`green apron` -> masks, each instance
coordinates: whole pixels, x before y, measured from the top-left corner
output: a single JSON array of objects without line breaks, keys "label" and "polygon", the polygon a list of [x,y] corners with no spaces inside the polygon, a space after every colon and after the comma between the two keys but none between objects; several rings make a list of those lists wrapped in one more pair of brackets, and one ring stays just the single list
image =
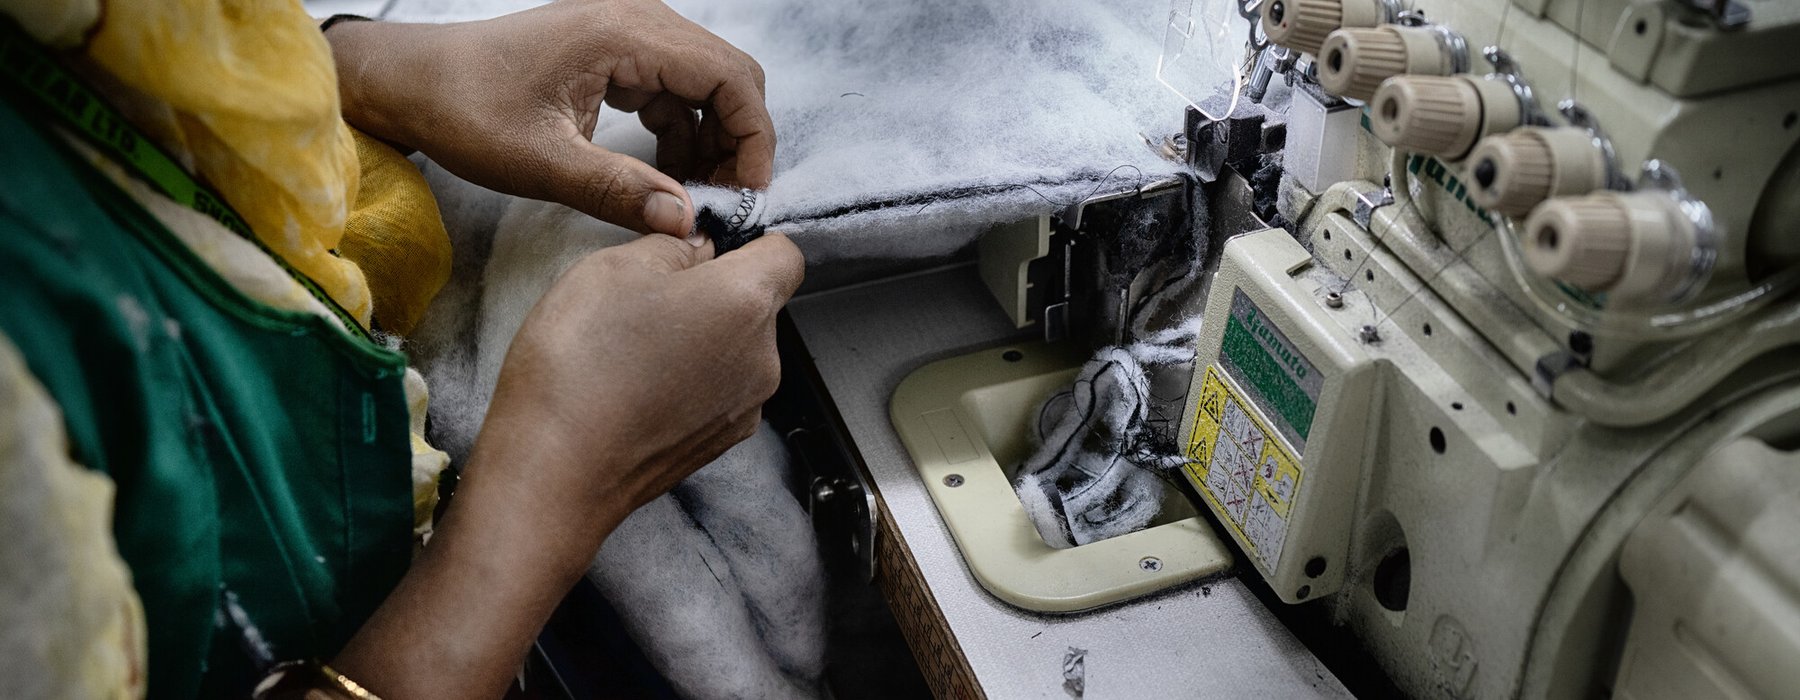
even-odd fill
[{"label": "green apron", "polygon": [[246,297],[221,278],[124,192],[49,132],[42,120],[24,116],[0,99],[0,329],[21,351],[30,369],[61,407],[74,460],[111,477],[118,486],[112,532],[146,611],[150,697],[242,696],[271,661],[334,655],[394,587],[410,561],[413,517],[407,408],[402,390],[403,356],[350,337],[321,317],[271,308]]}]

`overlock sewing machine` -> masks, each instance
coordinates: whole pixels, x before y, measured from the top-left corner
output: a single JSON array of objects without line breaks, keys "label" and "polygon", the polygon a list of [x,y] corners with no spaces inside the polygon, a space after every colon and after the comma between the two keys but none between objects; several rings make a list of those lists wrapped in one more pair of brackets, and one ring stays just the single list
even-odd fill
[{"label": "overlock sewing machine", "polygon": [[[1100,192],[1056,215],[995,230],[980,242],[979,274],[1014,324],[1050,340],[927,363],[898,384],[890,405],[893,425],[973,579],[1015,608],[1057,614],[1093,610],[1233,570],[1309,646],[1349,646],[1382,688],[1420,697],[1793,697],[1800,693],[1800,294],[1800,57],[1800,3],[1771,0],[1259,0],[1218,4],[1175,0],[1158,77],[1191,100],[1183,133],[1147,136],[1147,146],[1192,164],[1200,177]],[[1034,401],[1071,378],[1082,351],[1127,339],[1139,309],[1161,295],[1153,316],[1204,315],[1193,366],[1155,377],[1188,463],[1159,520],[1143,531],[1061,551],[1044,546],[1020,515],[1007,472],[1029,448],[1023,433]],[[1171,211],[1169,232],[1204,225],[1203,259],[1185,262],[1167,245],[1131,258],[1106,240],[1116,207],[1149,203]],[[1226,57],[1234,67],[1224,85],[1183,82],[1182,66]],[[856,494],[862,518],[876,511],[868,487],[829,480],[824,496]],[[1169,290],[1170,269],[1192,262],[1201,272]],[[1230,645],[1198,634],[1157,645]]]}]

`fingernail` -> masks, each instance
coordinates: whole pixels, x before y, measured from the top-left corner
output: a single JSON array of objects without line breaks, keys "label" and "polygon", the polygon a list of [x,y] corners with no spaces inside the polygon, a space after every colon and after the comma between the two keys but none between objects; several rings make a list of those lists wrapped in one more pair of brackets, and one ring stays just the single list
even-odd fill
[{"label": "fingernail", "polygon": [[645,223],[652,231],[672,235],[681,235],[687,228],[686,206],[682,199],[670,193],[658,191],[651,194],[646,198],[643,215]]},{"label": "fingernail", "polygon": [[707,241],[707,235],[695,227],[684,240],[696,248],[703,247]]}]

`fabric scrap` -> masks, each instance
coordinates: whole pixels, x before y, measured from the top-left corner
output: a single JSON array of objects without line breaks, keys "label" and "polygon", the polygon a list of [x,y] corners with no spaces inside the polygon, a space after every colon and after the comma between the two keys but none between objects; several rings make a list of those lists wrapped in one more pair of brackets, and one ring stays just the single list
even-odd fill
[{"label": "fabric scrap", "polygon": [[1037,424],[1039,447],[1023,464],[1013,486],[1040,536],[1053,547],[1064,548],[1087,544],[1143,529],[1161,512],[1165,477],[1184,462],[1178,447],[1153,414],[1149,369],[1193,362],[1197,319],[1128,345],[1103,348],[1084,364],[1070,389],[1050,396],[1039,408]]},{"label": "fabric scrap", "polygon": [[1070,646],[1063,660],[1063,676],[1064,680],[1062,687],[1069,696],[1078,700],[1085,696],[1085,662],[1087,650]]}]

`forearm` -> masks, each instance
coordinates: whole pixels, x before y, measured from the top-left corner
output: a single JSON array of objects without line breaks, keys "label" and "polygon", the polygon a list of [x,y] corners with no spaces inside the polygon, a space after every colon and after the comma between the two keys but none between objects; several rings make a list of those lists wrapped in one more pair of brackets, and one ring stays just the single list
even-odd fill
[{"label": "forearm", "polygon": [[[410,130],[419,116],[418,106],[425,102],[425,93],[445,69],[445,63],[428,56],[437,46],[437,34],[446,28],[436,25],[357,21],[347,21],[333,24],[324,35],[331,47],[337,72],[341,109],[345,121],[362,132],[407,150],[416,150],[420,144]],[[448,128],[452,125],[437,124],[436,128]]]},{"label": "forearm", "polygon": [[533,640],[553,610],[579,578],[603,540],[629,511],[628,504],[608,502],[584,508],[575,500],[558,501],[527,491],[527,485],[507,474],[521,460],[570,460],[583,456],[564,453],[551,441],[525,431],[511,431],[478,444],[455,497],[433,538],[396,589],[331,664],[384,698],[499,698]]}]

